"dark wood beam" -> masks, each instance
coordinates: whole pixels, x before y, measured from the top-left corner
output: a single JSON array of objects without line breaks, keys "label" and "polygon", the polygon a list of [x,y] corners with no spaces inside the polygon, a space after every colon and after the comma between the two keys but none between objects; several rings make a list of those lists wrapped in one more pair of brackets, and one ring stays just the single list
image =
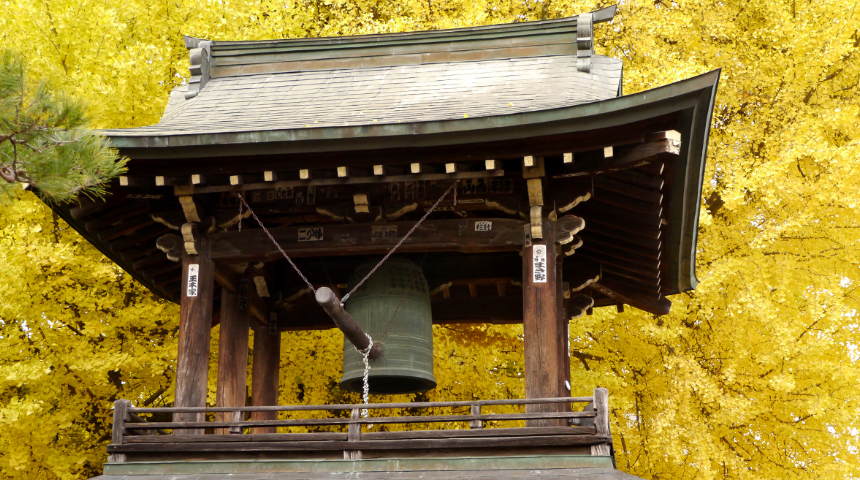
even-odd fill
[{"label": "dark wood beam", "polygon": [[[507,295],[503,297],[469,297],[432,299],[431,308],[434,324],[515,324],[522,323],[523,304],[521,295]],[[281,310],[279,329],[284,331],[322,330],[336,328],[335,324],[316,302],[298,302]]]},{"label": "dark wood beam", "polygon": [[[363,224],[329,225],[314,227],[279,227],[268,230],[290,257],[359,255],[386,254],[414,224],[414,222],[396,222],[387,224]],[[399,252],[422,252],[455,251],[470,253],[513,251],[519,250],[524,241],[523,221],[506,219],[485,219],[493,224],[490,230],[476,228],[474,219],[458,220],[427,220],[400,247]],[[225,232],[212,234],[212,259],[233,262],[277,260],[283,258],[277,247],[261,229],[247,229],[240,232]],[[373,235],[374,229],[385,228],[394,230],[396,234],[383,236]]]},{"label": "dark wood beam", "polygon": [[[662,296],[658,299],[648,298],[642,294],[628,292],[624,286],[605,280],[601,279],[599,283],[591,286],[595,291],[599,292],[612,300],[612,304],[627,304],[656,315],[664,315],[669,314],[671,306],[671,301]],[[601,306],[596,301],[594,306]],[[605,302],[600,303],[605,305]]]},{"label": "dark wood beam", "polygon": [[676,158],[680,151],[680,141],[666,138],[622,149],[609,158],[601,158],[588,160],[571,164],[563,173],[554,178],[558,178],[622,170],[637,167],[654,162],[664,161]]}]

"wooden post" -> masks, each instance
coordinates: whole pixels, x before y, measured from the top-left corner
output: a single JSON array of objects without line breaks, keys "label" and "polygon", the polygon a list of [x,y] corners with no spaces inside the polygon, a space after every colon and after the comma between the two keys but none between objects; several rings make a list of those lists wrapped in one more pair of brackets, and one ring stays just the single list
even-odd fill
[{"label": "wooden post", "polygon": [[[348,425],[348,435],[347,440],[350,442],[356,442],[361,440],[361,423],[352,423]],[[344,453],[344,460],[358,460],[362,459],[362,454],[361,450],[346,450]],[[351,410],[350,420],[361,420],[360,409],[355,408]]]},{"label": "wooden post", "polygon": [[[594,408],[595,412],[594,423],[596,435],[601,435],[610,436],[610,431],[609,427],[608,390],[605,388],[596,388],[594,391]],[[610,455],[610,445],[607,443],[602,443],[591,446],[593,456],[599,455],[606,456]]]},{"label": "wooden post", "polygon": [[[118,445],[123,443],[124,429],[126,421],[128,417],[128,409],[131,405],[131,401],[120,399],[115,401],[113,416],[113,422],[111,442],[113,444]],[[110,454],[108,458],[108,463],[124,463],[126,460],[126,454]]]},{"label": "wooden post", "polygon": [[[248,365],[249,317],[247,302],[239,302],[237,298],[242,292],[230,292],[222,288],[221,298],[219,350],[217,387],[216,392],[216,407],[244,407],[246,398],[246,385]],[[228,412],[218,412],[216,416],[216,421],[230,421],[232,413]],[[216,429],[216,434],[230,434],[230,429]],[[247,289],[248,283],[243,281],[238,288]]]},{"label": "wooden post", "polygon": [[[254,342],[252,366],[252,400],[253,406],[274,406],[278,404],[279,396],[280,331],[271,332],[268,326],[255,321],[254,332]],[[252,412],[251,420],[277,420],[278,412]],[[277,427],[252,427],[251,434],[277,433]]]},{"label": "wooden post", "polygon": [[[183,250],[182,258],[181,300],[175,402],[175,407],[205,407],[208,390],[208,374],[210,347],[210,335],[214,293],[214,263],[210,258],[210,245],[208,237],[202,236],[196,240],[194,248],[198,254],[190,255]],[[204,421],[205,415],[201,413],[178,413],[174,415],[174,422],[192,421]],[[204,434],[204,429],[177,429],[175,435]]]},{"label": "wooden post", "polygon": [[[483,429],[483,420],[470,420],[470,429]],[[471,415],[476,416],[481,415],[481,405],[471,405]]]},{"label": "wooden post", "polygon": [[[558,345],[558,328],[559,320],[557,290],[558,277],[556,273],[556,247],[551,239],[547,241],[534,241],[532,245],[524,248],[522,256],[523,266],[523,307],[526,398],[547,398],[556,397],[563,382],[562,367],[563,358]],[[541,405],[526,405],[526,412],[560,412],[559,404],[543,404]],[[563,426],[564,422],[557,419],[526,420],[526,426]]]},{"label": "wooden post", "polygon": [[[243,416],[242,412],[238,411],[234,411],[231,418],[232,422],[237,423],[243,421]],[[232,426],[228,428],[229,434],[243,434],[243,428],[239,426]]]}]

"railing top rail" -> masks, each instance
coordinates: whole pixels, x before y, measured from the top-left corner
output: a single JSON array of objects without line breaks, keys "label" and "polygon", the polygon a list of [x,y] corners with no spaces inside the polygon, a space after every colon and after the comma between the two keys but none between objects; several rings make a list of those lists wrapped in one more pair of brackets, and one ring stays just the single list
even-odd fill
[{"label": "railing top rail", "polygon": [[384,424],[395,424],[457,422],[468,422],[474,420],[491,421],[547,419],[595,418],[597,412],[551,412],[547,413],[527,413],[505,414],[418,416],[395,417],[374,417],[353,419],[347,418],[321,419],[260,420],[232,422],[225,421],[205,422],[162,422],[126,424],[125,429],[188,429],[211,428],[247,427],[270,426],[320,426]]},{"label": "railing top rail", "polygon": [[141,413],[205,413],[228,412],[315,411],[330,411],[360,409],[428,408],[509,405],[549,404],[556,403],[589,403],[595,399],[591,396],[585,397],[569,397],[547,398],[486,400],[466,401],[433,402],[394,403],[366,404],[313,405],[273,406],[239,407],[162,407],[128,408],[128,412]]}]

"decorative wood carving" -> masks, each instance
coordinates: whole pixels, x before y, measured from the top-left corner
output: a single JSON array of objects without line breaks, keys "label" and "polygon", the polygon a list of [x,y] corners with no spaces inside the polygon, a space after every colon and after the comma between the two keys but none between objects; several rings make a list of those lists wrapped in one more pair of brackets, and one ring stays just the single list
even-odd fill
[{"label": "decorative wood carving", "polygon": [[166,257],[173,262],[178,262],[181,258],[183,250],[183,239],[179,235],[171,234],[161,236],[157,239],[156,244],[157,248],[166,254]]},{"label": "decorative wood carving", "polygon": [[184,223],[180,230],[183,237],[184,247],[187,254],[192,255],[198,255],[198,242],[200,239],[200,234],[196,223]]},{"label": "decorative wood carving", "polygon": [[594,306],[594,301],[592,297],[585,294],[572,295],[568,302],[568,319],[575,319],[585,315],[586,311]]},{"label": "decorative wood carving", "polygon": [[556,220],[551,222],[553,238],[551,239],[556,243],[562,245],[566,245],[572,242],[574,243],[575,234],[579,232],[585,228],[585,221],[580,217],[573,215],[566,215]]}]

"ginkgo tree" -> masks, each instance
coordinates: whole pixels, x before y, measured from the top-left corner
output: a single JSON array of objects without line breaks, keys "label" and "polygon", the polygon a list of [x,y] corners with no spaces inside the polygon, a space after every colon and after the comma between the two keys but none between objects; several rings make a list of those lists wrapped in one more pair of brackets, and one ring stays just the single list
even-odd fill
[{"label": "ginkgo tree", "polygon": [[[857,426],[860,422],[860,327],[856,314],[860,267],[858,196],[860,189],[860,16],[849,0],[726,2],[632,0],[621,3],[614,22],[596,26],[597,52],[624,60],[624,92],[641,91],[721,67],[722,72],[710,139],[698,241],[696,291],[674,296],[671,315],[658,317],[628,308],[623,314],[606,308],[570,322],[573,394],[586,394],[597,385],[609,388],[618,468],[648,479],[856,478],[860,473]],[[86,478],[99,472],[108,436],[111,400],[124,397],[136,404],[170,404],[178,307],[152,297],[56,218],[30,194],[20,193],[18,202],[0,209],[0,428],[0,474],[9,478]],[[99,127],[126,127],[156,123],[171,89],[187,79],[188,59],[180,34],[217,40],[312,37],[443,28],[570,16],[608,5],[602,1],[459,1],[301,0],[141,1],[50,0],[43,2],[8,2],[0,19],[2,44],[26,54],[29,68],[89,102],[91,119]],[[522,328],[517,326],[450,326],[435,326],[435,374],[440,387],[420,397],[428,400],[522,397]],[[285,332],[282,347],[281,404],[357,401],[336,387],[340,374],[342,338],[337,332]]]}]

